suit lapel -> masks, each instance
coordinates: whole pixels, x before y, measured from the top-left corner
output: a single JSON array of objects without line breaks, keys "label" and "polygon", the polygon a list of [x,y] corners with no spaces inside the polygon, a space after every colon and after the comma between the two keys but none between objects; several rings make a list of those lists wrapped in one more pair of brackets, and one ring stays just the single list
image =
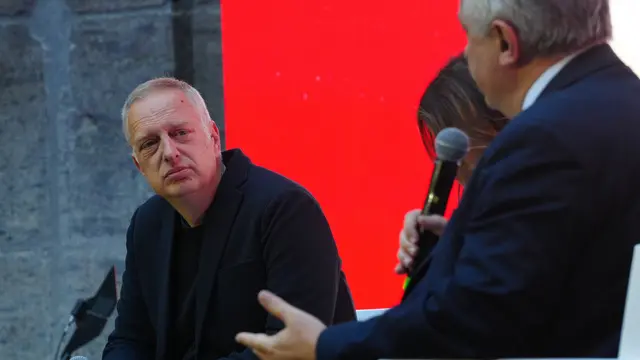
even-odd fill
[{"label": "suit lapel", "polygon": [[174,235],[176,214],[172,206],[168,206],[162,215],[162,225],[158,247],[158,253],[156,269],[159,271],[159,284],[158,317],[157,321],[159,333],[158,336],[158,346],[156,359],[163,359],[166,351],[166,341],[168,333],[169,317],[169,296],[170,276],[172,256],[172,247]]},{"label": "suit lapel", "polygon": [[203,326],[208,311],[218,269],[238,211],[243,199],[243,194],[239,188],[246,180],[247,172],[250,162],[239,150],[232,150],[224,153],[223,160],[227,168],[217,190],[213,203],[206,213],[203,225],[204,237],[199,262],[196,290],[196,347],[200,344]]}]

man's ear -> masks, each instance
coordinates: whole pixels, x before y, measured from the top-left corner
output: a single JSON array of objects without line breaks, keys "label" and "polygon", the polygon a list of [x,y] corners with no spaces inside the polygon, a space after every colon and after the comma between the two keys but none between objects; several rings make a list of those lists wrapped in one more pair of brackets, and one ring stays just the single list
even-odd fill
[{"label": "man's ear", "polygon": [[132,152],[131,156],[134,163],[136,167],[140,172],[140,173],[144,174],[137,159],[135,155],[136,154]]},{"label": "man's ear", "polygon": [[208,126],[209,134],[209,135],[214,142],[216,147],[221,151],[221,146],[220,133],[218,128],[216,124],[213,120],[210,120],[210,122]]},{"label": "man's ear", "polygon": [[219,138],[219,130],[216,124],[213,120],[210,120],[209,129],[212,136],[215,136]]},{"label": "man's ear", "polygon": [[501,66],[515,66],[520,60],[521,56],[517,32],[513,26],[502,20],[494,20],[492,23],[492,31],[498,43],[500,50],[499,58],[498,59]]}]

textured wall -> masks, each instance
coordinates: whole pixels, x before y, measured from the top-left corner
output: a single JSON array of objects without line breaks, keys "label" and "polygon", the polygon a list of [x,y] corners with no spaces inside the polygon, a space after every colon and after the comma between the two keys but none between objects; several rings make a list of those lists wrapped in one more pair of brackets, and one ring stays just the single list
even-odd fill
[{"label": "textured wall", "polygon": [[[119,109],[127,95],[137,84],[152,77],[175,74],[192,81],[202,93],[223,134],[222,81],[219,5],[216,1],[176,2],[164,0],[0,0],[0,359],[50,359],[70,310],[77,298],[91,296],[111,264],[116,264],[121,275],[124,262],[124,235],[133,209],[150,195],[149,189],[131,162],[128,149],[120,133]],[[112,319],[102,337],[81,352],[92,359],[98,359],[107,334],[112,328]]]}]

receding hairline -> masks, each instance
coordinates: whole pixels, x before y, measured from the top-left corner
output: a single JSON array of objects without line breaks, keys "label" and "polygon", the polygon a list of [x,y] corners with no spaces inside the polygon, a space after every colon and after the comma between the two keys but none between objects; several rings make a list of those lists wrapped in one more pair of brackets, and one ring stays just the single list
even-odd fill
[{"label": "receding hairline", "polygon": [[162,77],[149,80],[137,86],[128,96],[122,108],[121,115],[123,133],[127,142],[129,142],[131,138],[129,131],[129,114],[132,107],[135,103],[146,98],[152,94],[160,91],[171,90],[176,90],[182,92],[190,103],[195,107],[199,114],[201,120],[205,125],[207,121],[212,121],[205,102],[198,90],[186,82],[172,77]]}]

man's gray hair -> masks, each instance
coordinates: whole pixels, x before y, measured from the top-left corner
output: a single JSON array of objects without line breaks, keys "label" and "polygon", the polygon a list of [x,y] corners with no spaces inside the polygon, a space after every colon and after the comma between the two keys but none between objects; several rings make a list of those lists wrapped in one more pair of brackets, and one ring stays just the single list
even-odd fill
[{"label": "man's gray hair", "polygon": [[174,89],[182,91],[197,110],[201,120],[206,129],[207,122],[212,121],[206,105],[200,93],[194,87],[183,81],[169,77],[162,77],[150,80],[139,85],[132,91],[126,100],[122,108],[121,114],[122,120],[122,130],[127,142],[130,140],[130,136],[128,126],[128,120],[129,112],[133,104],[137,101],[143,99],[155,91],[167,89]]},{"label": "man's gray hair", "polygon": [[606,42],[611,39],[612,29],[609,0],[463,0],[462,15],[470,33],[477,35],[484,35],[489,31],[491,22],[495,20],[502,20],[511,24],[518,32],[520,50],[525,58],[566,54],[581,50],[593,45]]}]

